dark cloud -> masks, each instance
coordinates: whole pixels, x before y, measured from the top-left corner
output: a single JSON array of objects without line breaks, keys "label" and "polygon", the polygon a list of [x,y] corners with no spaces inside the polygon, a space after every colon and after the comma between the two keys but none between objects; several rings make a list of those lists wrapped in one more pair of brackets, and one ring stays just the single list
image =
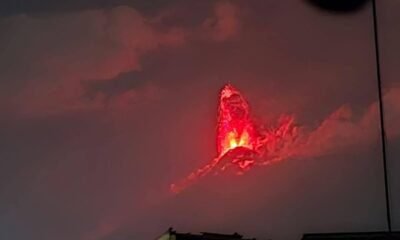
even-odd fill
[{"label": "dark cloud", "polygon": [[136,0],[118,0],[114,1],[108,0],[84,0],[80,1],[76,0],[69,1],[57,2],[46,0],[35,0],[31,1],[23,0],[15,1],[9,0],[5,0],[0,2],[0,15],[6,16],[18,14],[31,14],[35,15],[40,14],[53,14],[86,10],[93,9],[103,9],[112,8],[123,5],[130,6],[145,12],[153,12],[161,7],[165,7],[171,4],[171,1],[163,0],[144,1]]},{"label": "dark cloud", "polygon": [[119,74],[116,78],[106,81],[98,81],[94,80],[85,82],[83,83],[85,90],[85,95],[83,96],[93,99],[99,94],[103,95],[107,98],[114,97],[132,89],[136,89],[148,82],[147,76],[141,71],[136,71],[132,72],[124,73]]}]

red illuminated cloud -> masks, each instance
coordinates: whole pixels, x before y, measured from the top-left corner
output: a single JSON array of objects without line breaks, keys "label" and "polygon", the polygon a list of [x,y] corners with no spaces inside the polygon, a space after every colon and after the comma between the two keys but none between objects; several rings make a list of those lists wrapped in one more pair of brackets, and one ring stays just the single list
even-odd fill
[{"label": "red illuminated cloud", "polygon": [[[7,64],[14,64],[19,67],[15,71],[9,70],[1,73],[3,78],[23,83],[14,95],[13,100],[21,112],[30,114],[55,113],[87,108],[91,109],[100,106],[100,102],[81,101],[85,90],[81,84],[82,81],[103,81],[116,78],[120,73],[142,69],[140,63],[142,56],[156,50],[161,47],[175,47],[181,45],[186,41],[183,30],[175,27],[167,28],[153,25],[149,19],[131,7],[117,7],[112,9],[100,10],[92,10],[45,17],[16,16],[6,19],[9,27],[7,49],[3,53],[3,58],[8,60]],[[11,62],[15,59],[15,63]]]},{"label": "red illuminated cloud", "polygon": [[[330,154],[336,152],[345,151],[351,148],[363,147],[374,144],[379,135],[379,127],[380,129],[378,106],[377,102],[373,102],[364,112],[361,116],[356,116],[350,106],[342,106],[326,118],[316,129],[303,132],[301,137],[302,141],[295,150],[295,155],[302,157],[316,157]],[[386,134],[389,139],[400,137],[400,128],[397,122],[400,116],[400,88],[394,87],[387,90],[383,97],[386,129]]]},{"label": "red illuminated cloud", "polygon": [[238,25],[235,6],[226,2],[216,4],[213,12],[206,22],[210,23],[204,28],[196,26],[183,28],[178,26],[166,26],[158,20],[159,16],[147,17],[131,7],[122,6],[111,9],[90,10],[43,17],[33,17],[25,15],[13,16],[3,20],[8,27],[7,37],[0,39],[0,44],[7,46],[2,54],[4,63],[0,62],[5,68],[0,73],[1,78],[18,83],[18,87],[10,91],[4,88],[0,90],[4,96],[13,91],[8,102],[14,103],[18,112],[26,114],[48,114],[67,112],[72,110],[97,109],[103,105],[101,96],[95,97],[94,101],[82,100],[85,91],[81,81],[111,81],[122,73],[142,70],[141,61],[143,56],[153,53],[161,48],[170,47],[178,47],[184,44],[187,40],[206,35],[210,38],[217,41],[228,39],[237,33]]},{"label": "red illuminated cloud", "polygon": [[214,16],[209,17],[204,21],[203,26],[206,32],[210,35],[213,40],[220,41],[224,41],[231,38],[235,36],[239,33],[240,28],[239,11],[238,7],[230,2],[226,1],[227,2],[217,2],[214,8]]}]

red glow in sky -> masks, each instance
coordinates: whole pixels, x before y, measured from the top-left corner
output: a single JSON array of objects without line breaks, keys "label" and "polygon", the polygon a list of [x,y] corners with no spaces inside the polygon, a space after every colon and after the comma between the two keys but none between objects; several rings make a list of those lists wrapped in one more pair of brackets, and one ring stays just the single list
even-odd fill
[{"label": "red glow in sky", "polygon": [[219,97],[217,135],[216,139],[217,147],[217,157],[215,158],[205,166],[196,170],[180,182],[171,185],[171,191],[176,193],[181,191],[187,187],[197,179],[213,171],[223,170],[232,165],[238,168],[238,174],[248,170],[255,165],[265,165],[273,161],[279,160],[283,158],[282,154],[285,144],[291,140],[296,136],[296,127],[293,126],[293,118],[289,117],[281,118],[276,128],[265,128],[255,123],[251,115],[249,104],[240,92],[231,85],[227,84],[222,89]]}]

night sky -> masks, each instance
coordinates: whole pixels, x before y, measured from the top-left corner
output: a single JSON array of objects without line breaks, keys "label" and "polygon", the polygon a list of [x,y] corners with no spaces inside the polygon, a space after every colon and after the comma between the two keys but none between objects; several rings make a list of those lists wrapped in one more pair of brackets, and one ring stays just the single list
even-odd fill
[{"label": "night sky", "polygon": [[[0,6],[0,239],[21,240],[103,240],[154,239],[171,226],[182,232],[238,232],[246,236],[264,239],[299,239],[304,232],[385,231],[387,227],[380,131],[378,119],[376,71],[371,3],[353,13],[337,13],[321,10],[302,1],[242,0],[223,1],[169,0],[142,1],[136,0],[73,0],[68,2],[45,0],[4,0]],[[282,115],[293,115],[300,130],[300,137],[306,142],[294,156],[264,167],[257,167],[240,176],[230,172],[206,176],[181,193],[171,194],[169,185],[210,161],[216,154],[215,136],[218,92],[226,82],[237,87],[249,101],[255,118],[269,126]],[[400,58],[400,0],[381,0],[377,3],[385,116],[388,142],[388,167],[393,230],[400,230],[400,167],[400,82],[398,78]]]}]

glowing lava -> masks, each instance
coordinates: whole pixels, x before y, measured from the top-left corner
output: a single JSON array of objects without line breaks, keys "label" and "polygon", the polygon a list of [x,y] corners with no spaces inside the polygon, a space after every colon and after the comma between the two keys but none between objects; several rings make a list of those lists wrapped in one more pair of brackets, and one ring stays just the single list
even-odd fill
[{"label": "glowing lava", "polygon": [[265,165],[273,161],[280,160],[283,156],[283,151],[287,143],[291,141],[296,135],[296,129],[293,125],[293,119],[290,117],[284,117],[280,119],[278,127],[266,129],[256,125],[250,113],[250,107],[243,95],[229,83],[222,88],[219,98],[217,134],[217,157],[215,158],[205,166],[196,170],[180,182],[171,185],[171,191],[177,193],[184,189],[197,179],[204,176],[212,171],[224,170],[231,165],[237,166],[240,174],[249,169],[254,165]]},{"label": "glowing lava", "polygon": [[221,157],[229,151],[237,147],[243,147],[252,150],[256,149],[256,135],[253,122],[250,118],[249,107],[248,103],[246,101],[234,87],[230,85],[226,85],[221,91],[220,96],[218,114],[217,144],[218,157]]}]

